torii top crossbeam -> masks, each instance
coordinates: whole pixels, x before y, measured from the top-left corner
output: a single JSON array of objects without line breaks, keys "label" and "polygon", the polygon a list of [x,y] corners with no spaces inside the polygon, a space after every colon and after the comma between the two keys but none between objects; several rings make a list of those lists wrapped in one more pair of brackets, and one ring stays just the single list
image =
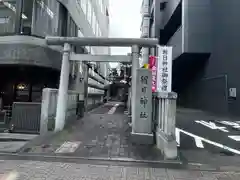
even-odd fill
[{"label": "torii top crossbeam", "polygon": [[158,39],[154,38],[114,38],[94,37],[63,37],[51,36],[47,36],[46,39],[46,43],[49,45],[62,45],[65,43],[72,44],[70,45],[87,46],[100,46],[119,47],[130,47],[136,45],[140,47],[156,47],[154,46],[158,45]]}]

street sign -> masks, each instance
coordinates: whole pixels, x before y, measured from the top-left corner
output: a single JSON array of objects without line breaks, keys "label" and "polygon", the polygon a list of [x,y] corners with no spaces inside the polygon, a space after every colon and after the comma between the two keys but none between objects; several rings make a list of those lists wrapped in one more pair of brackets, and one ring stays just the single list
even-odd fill
[{"label": "street sign", "polygon": [[172,90],[172,47],[166,47],[168,46],[161,47],[163,46],[158,46],[158,54],[157,71],[157,91],[160,92],[171,92]]}]

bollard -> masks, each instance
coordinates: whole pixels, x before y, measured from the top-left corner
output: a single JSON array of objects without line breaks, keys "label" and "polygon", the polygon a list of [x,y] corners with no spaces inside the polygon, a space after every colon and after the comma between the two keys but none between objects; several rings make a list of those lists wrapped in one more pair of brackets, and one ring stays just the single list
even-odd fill
[{"label": "bollard", "polygon": [[84,105],[85,101],[84,103],[84,94],[79,94],[78,96],[78,100],[77,103],[78,101],[77,110],[77,116],[80,118],[84,117],[85,108]]},{"label": "bollard", "polygon": [[155,103],[155,108],[157,108],[157,112],[155,114],[157,121],[156,136],[156,140],[157,148],[161,150],[161,151],[164,155],[166,159],[176,159],[177,157],[177,146],[175,132],[176,111],[176,106],[177,94],[173,92],[157,92],[156,96],[158,103]]}]

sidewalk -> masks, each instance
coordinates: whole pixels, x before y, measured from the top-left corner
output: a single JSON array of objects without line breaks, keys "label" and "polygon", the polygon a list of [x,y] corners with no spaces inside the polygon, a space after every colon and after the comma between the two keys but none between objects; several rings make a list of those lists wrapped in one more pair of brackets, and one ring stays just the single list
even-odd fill
[{"label": "sidewalk", "polygon": [[27,161],[0,161],[0,175],[6,179],[16,180],[14,179],[23,180],[240,180],[240,173],[228,172],[220,172],[198,171],[175,170],[167,169],[146,168],[138,167],[133,167],[111,166],[100,165],[86,164],[62,163],[49,162]]},{"label": "sidewalk", "polygon": [[153,146],[136,145],[132,144],[130,137],[130,133],[131,129],[128,124],[128,119],[127,115],[124,115],[124,106],[120,103],[114,102],[112,103],[108,103],[94,110],[83,118],[79,120],[74,124],[67,128],[61,132],[54,135],[35,144],[29,148],[25,149],[25,153],[30,153],[50,155],[57,155],[72,156],[90,158],[101,158],[112,159],[116,158],[120,159],[137,160],[141,160],[154,161],[163,160],[163,156],[161,155],[160,151]]}]

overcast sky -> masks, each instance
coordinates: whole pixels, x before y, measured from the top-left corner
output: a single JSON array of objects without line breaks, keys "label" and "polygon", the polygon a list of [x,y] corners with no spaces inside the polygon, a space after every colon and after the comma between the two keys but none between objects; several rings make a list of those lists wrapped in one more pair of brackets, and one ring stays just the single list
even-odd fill
[{"label": "overcast sky", "polygon": [[[140,28],[141,20],[140,9],[142,1],[143,0],[110,0],[110,5],[109,9],[110,13],[110,32],[109,36],[112,37],[118,37],[135,38],[139,38],[140,36]],[[130,50],[129,48],[112,48],[111,50],[112,54],[117,54],[121,55],[124,54],[124,55],[131,51]],[[111,66],[116,66],[113,64],[111,64]]]}]

